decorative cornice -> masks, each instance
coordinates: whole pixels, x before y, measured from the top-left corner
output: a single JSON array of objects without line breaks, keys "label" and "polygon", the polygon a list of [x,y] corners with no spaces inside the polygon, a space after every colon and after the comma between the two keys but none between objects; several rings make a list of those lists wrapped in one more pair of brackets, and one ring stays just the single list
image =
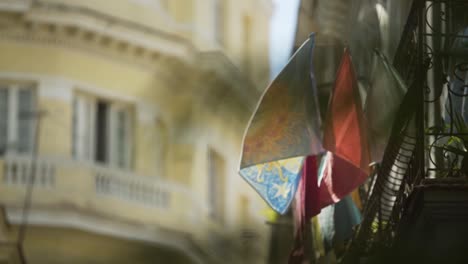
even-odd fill
[{"label": "decorative cornice", "polygon": [[39,41],[51,44],[59,44],[82,48],[109,55],[113,57],[140,64],[145,67],[161,63],[165,68],[172,63],[183,65],[188,63],[196,52],[191,42],[183,37],[130,21],[116,17],[88,8],[65,4],[55,3],[50,3],[43,1],[27,1],[21,0],[24,6],[29,6],[29,8],[15,9],[13,13],[10,8],[0,9],[0,37],[31,41]]},{"label": "decorative cornice", "polygon": [[30,10],[26,14],[27,18],[38,22],[53,23],[69,26],[70,25],[82,28],[87,31],[92,31],[127,42],[131,45],[140,46],[141,48],[161,50],[162,52],[160,43],[164,43],[171,46],[171,50],[164,50],[164,53],[186,57],[186,53],[194,49],[189,40],[176,34],[171,33],[118,17],[90,8],[68,4],[53,3],[42,1],[35,1]]},{"label": "decorative cornice", "polygon": [[4,0],[0,1],[0,10],[10,11],[14,12],[18,12],[23,11],[29,9],[31,4],[31,0]]},{"label": "decorative cornice", "polygon": [[[186,99],[181,98],[193,95],[187,103],[178,104],[190,109],[190,102],[202,98],[203,103],[207,101],[207,97],[217,99],[211,95],[222,93],[230,102],[222,107],[242,108],[240,114],[244,115],[252,110],[259,95],[253,84],[222,51],[204,52],[199,52],[185,39],[173,36],[139,25],[120,20],[88,9],[49,5],[41,6],[41,2],[37,1],[28,12],[20,13],[0,13],[0,39],[30,43],[39,43],[49,45],[82,50],[100,55],[110,59],[139,66],[142,70],[157,74],[158,78],[164,82],[174,96],[174,102]],[[143,45],[150,40],[149,36],[156,36],[162,41],[168,43],[167,47],[183,47],[180,54],[168,53],[163,50],[158,49],[156,45]],[[141,41],[128,40],[124,36],[133,39],[134,35],[128,36],[126,29],[138,35]],[[114,29],[119,28],[112,33],[104,27],[105,23],[112,24]],[[97,28],[89,26],[96,21]],[[90,24],[83,23],[87,19]],[[156,38],[154,42],[160,41]]]},{"label": "decorative cornice", "polygon": [[46,23],[27,19],[19,14],[1,13],[0,18],[0,39],[31,43],[38,43],[82,50],[122,62],[135,65],[146,71],[157,72],[161,78],[172,78],[171,71],[175,69],[180,70],[186,69],[190,62],[186,60],[192,56],[183,57],[172,56],[166,53],[162,53],[158,50],[136,45],[114,37],[98,32],[87,30],[78,26],[58,24],[53,22]]}]

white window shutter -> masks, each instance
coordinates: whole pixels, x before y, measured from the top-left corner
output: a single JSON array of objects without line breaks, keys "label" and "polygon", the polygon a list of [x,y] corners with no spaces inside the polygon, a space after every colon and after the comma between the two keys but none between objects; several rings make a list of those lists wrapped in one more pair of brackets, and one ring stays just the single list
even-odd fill
[{"label": "white window shutter", "polygon": [[116,128],[117,148],[116,152],[117,160],[117,166],[121,168],[126,168],[126,151],[127,153],[126,146],[127,135],[126,126],[126,112],[122,110],[118,110],[116,114]]},{"label": "white window shutter", "polygon": [[33,148],[34,140],[34,126],[37,117],[34,111],[35,110],[33,89],[24,88],[16,90],[18,93],[17,97],[18,101],[17,107],[18,105],[17,118],[18,122],[17,131],[17,149],[18,153],[31,153]]},{"label": "white window shutter", "polygon": [[85,160],[90,161],[94,156],[94,136],[95,106],[92,100],[83,96],[75,96],[73,107],[74,116],[73,119],[74,124],[73,127],[73,153],[75,158],[81,160]]},{"label": "white window shutter", "polygon": [[0,87],[0,155],[3,155],[6,151],[8,139],[7,140],[8,134],[8,102],[8,89],[3,87]]},{"label": "white window shutter", "polygon": [[85,100],[83,106],[84,107],[83,112],[84,118],[82,132],[84,134],[83,137],[84,158],[87,160],[93,160],[95,155],[95,134],[96,112],[96,102],[89,98],[84,98]]},{"label": "white window shutter", "polygon": [[126,143],[125,141],[126,147],[126,151],[125,156],[126,160],[125,162],[128,169],[132,168],[133,156],[133,138],[134,136],[133,131],[134,125],[133,112],[128,109],[127,108],[126,115],[126,119],[125,128],[127,132],[126,135]]},{"label": "white window shutter", "polygon": [[131,147],[131,132],[130,113],[128,109],[114,106],[111,106],[110,110],[109,119],[109,152],[110,164],[117,167],[126,169],[130,168],[131,158],[130,145]]},{"label": "white window shutter", "polygon": [[129,169],[131,166],[131,155],[132,141],[133,143],[132,136],[133,138],[132,129],[132,123],[131,114],[129,110],[130,109],[126,109],[121,112],[122,118],[122,125],[121,123],[123,133],[122,138],[122,145],[123,143],[121,158],[123,167]]},{"label": "white window shutter", "polygon": [[10,86],[8,96],[8,126],[7,124],[8,129],[7,134],[7,152],[11,153],[15,153],[17,150],[18,137],[17,133],[18,121],[18,89],[14,86]]},{"label": "white window shutter", "polygon": [[77,159],[79,151],[78,136],[78,103],[79,99],[75,96],[73,99],[72,110],[72,156]]},{"label": "white window shutter", "polygon": [[107,138],[107,153],[108,161],[109,165],[113,166],[117,166],[118,162],[117,161],[116,151],[118,142],[117,141],[116,132],[115,134],[116,128],[116,115],[115,106],[111,105],[108,107],[108,111]]},{"label": "white window shutter", "polygon": [[73,122],[74,122],[73,127],[73,143],[74,157],[79,160],[84,158],[84,149],[85,143],[84,136],[85,138],[84,131],[84,121],[85,117],[84,108],[84,101],[81,96],[77,96],[74,98],[73,111],[74,115]]}]

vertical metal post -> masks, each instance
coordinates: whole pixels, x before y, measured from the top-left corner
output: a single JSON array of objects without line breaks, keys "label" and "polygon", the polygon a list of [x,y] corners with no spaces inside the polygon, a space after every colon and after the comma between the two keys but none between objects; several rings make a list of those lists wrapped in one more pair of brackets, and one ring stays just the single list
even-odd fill
[{"label": "vertical metal post", "polygon": [[425,0],[418,0],[420,1],[418,9],[418,32],[417,55],[416,83],[418,91],[418,98],[414,98],[418,101],[418,105],[416,113],[417,138],[416,155],[416,163],[418,167],[418,179],[421,179],[425,177],[425,165],[426,163],[425,150],[426,141],[425,134],[425,78],[424,45],[424,29],[425,21],[424,17],[425,13]]}]

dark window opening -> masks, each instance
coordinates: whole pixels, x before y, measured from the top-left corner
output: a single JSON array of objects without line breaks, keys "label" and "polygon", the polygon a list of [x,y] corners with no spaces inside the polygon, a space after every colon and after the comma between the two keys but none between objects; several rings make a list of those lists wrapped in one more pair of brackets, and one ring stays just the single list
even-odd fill
[{"label": "dark window opening", "polygon": [[95,161],[105,163],[108,161],[107,144],[107,130],[108,118],[109,118],[108,114],[109,104],[102,101],[98,101],[96,108],[96,120],[95,129],[96,127],[95,136],[96,141],[95,144],[96,147],[95,152]]}]

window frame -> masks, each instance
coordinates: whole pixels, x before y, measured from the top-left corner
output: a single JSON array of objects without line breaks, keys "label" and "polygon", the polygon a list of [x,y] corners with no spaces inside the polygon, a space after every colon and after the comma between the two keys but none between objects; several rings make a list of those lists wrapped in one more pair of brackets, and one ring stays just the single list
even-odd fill
[{"label": "window frame", "polygon": [[[112,102],[109,107],[108,130],[108,136],[107,134],[108,142],[108,163],[112,166],[117,167],[121,169],[131,169],[133,162],[133,138],[134,132],[132,128],[134,120],[134,111],[132,111],[132,107],[127,104],[119,102]],[[125,158],[123,166],[120,166],[119,162],[119,158],[115,149],[117,146],[113,144],[117,140],[118,127],[117,120],[119,112],[126,114],[127,118],[124,122],[125,138],[124,146],[125,150]]]},{"label": "window frame", "polygon": [[[36,140],[35,136],[36,122],[38,122],[36,112],[38,108],[38,95],[35,83],[23,82],[0,82],[0,89],[5,89],[7,98],[6,102],[7,114],[5,148],[3,153],[0,152],[0,155],[18,154],[25,155],[32,154]],[[22,118],[29,119],[29,125],[30,131],[28,132],[29,136],[29,146],[27,146],[28,150],[24,151],[20,151],[19,147],[20,135],[19,129],[20,123],[20,118]],[[26,114],[22,117],[20,117],[20,108],[19,95],[21,90],[27,90],[31,92],[31,105],[30,109],[31,113]]]},{"label": "window frame", "polygon": [[[72,141],[72,156],[75,160],[84,161],[120,169],[129,170],[133,169],[133,162],[134,130],[133,132],[134,112],[131,104],[105,98],[76,91],[73,96]],[[98,117],[97,112],[99,103],[104,103],[106,106],[105,135],[104,137],[105,143],[104,147],[105,157],[104,161],[98,161],[96,154],[98,142],[97,129],[96,125]],[[125,140],[124,144],[125,152],[125,157],[124,164],[119,164],[118,157],[115,151],[117,147],[115,144],[117,136],[116,119],[118,111],[122,111],[127,114],[127,119],[125,127]],[[86,133],[90,136],[88,140],[77,141],[77,128],[83,131],[79,133]],[[76,105],[77,100],[87,101],[81,105],[87,105],[91,110],[86,114],[82,107]],[[79,115],[87,115],[89,116],[80,118]],[[84,149],[79,152],[76,149]]]}]

